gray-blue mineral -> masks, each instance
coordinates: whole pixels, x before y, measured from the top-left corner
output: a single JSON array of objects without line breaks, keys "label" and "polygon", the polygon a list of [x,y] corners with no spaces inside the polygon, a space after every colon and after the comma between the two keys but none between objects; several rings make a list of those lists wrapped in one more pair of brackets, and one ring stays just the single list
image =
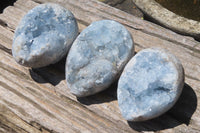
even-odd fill
[{"label": "gray-blue mineral", "polygon": [[171,54],[167,51],[160,48],[150,48],[141,51],[134,56],[128,63],[125,68],[119,80],[117,94],[119,107],[124,118],[129,121],[142,121],[154,118],[164,113],[172,107],[175,103],[181,94],[184,83],[184,72],[181,64],[179,60],[175,56]]},{"label": "gray-blue mineral", "polygon": [[73,94],[80,97],[91,95],[103,90],[109,87],[109,86],[114,80],[118,78],[122,71],[125,65],[134,54],[134,47],[132,38],[129,32],[125,28],[124,26],[119,23],[115,21],[109,20],[103,20],[94,22],[85,29],[81,33],[74,42],[69,52],[66,63],[66,79],[68,87]]},{"label": "gray-blue mineral", "polygon": [[42,4],[34,8],[27,13],[22,19],[15,32],[12,48],[12,53],[15,60],[20,64],[25,66],[30,67],[36,68],[46,66],[50,64],[53,64],[57,62],[66,55],[71,45],[77,36],[78,34],[78,27],[75,18],[71,12],[63,7],[56,4],[49,3],[47,4]]}]

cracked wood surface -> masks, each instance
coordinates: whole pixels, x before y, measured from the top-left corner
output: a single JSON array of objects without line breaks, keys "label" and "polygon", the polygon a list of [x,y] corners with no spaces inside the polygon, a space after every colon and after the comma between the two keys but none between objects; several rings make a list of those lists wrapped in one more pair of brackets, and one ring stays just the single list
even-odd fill
[{"label": "cracked wood surface", "polygon": [[[200,43],[189,37],[180,35],[152,23],[142,20],[124,12],[94,0],[18,0],[14,5],[6,8],[0,16],[0,132],[20,132],[18,133],[29,132],[33,133],[42,132],[64,132],[68,133],[79,132],[95,133],[126,132],[130,133],[139,132],[161,132],[165,133],[182,132],[186,133],[191,132],[200,132],[200,105],[198,101],[200,98]],[[64,71],[65,59],[54,65],[38,69],[25,68],[17,64],[12,57],[11,52],[11,48],[14,31],[20,20],[28,11],[37,5],[46,2],[52,2],[60,4],[72,11],[78,21],[80,32],[92,22],[103,19],[112,19],[121,23],[129,30],[133,37],[136,47],[136,52],[145,48],[158,46],[167,49],[181,60],[185,70],[185,83],[183,93],[174,107],[169,111],[163,115],[155,119],[140,123],[128,122],[123,119],[120,113],[117,102],[116,93],[117,82],[106,90],[93,96],[78,99],[69,93],[65,81]]]}]

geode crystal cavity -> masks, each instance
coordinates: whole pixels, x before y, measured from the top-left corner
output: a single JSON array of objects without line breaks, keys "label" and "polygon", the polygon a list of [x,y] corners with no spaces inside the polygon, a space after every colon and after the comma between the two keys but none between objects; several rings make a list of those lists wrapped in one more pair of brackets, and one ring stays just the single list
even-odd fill
[{"label": "geode crystal cavity", "polygon": [[42,4],[36,7],[31,10],[25,15],[16,29],[12,47],[12,53],[14,58],[19,64],[30,67],[36,68],[46,66],[50,64],[53,64],[57,62],[66,55],[71,45],[77,36],[78,34],[78,27],[75,18],[71,12],[63,7],[56,4],[49,3],[47,4]]},{"label": "geode crystal cavity", "polygon": [[66,63],[66,79],[68,87],[73,94],[80,97],[91,95],[103,90],[107,88],[121,73],[125,65],[134,54],[134,47],[132,38],[129,32],[125,28],[124,26],[117,22],[110,20],[103,20],[94,22],[84,30],[81,33],[74,42],[69,52]]},{"label": "geode crystal cavity", "polygon": [[119,80],[117,93],[119,107],[124,118],[129,121],[142,121],[157,117],[165,112],[171,108],[175,103],[181,94],[184,83],[184,73],[183,68],[179,60],[175,56],[171,54],[167,51],[159,48],[150,48],[141,51],[134,56],[128,63],[125,68]]}]

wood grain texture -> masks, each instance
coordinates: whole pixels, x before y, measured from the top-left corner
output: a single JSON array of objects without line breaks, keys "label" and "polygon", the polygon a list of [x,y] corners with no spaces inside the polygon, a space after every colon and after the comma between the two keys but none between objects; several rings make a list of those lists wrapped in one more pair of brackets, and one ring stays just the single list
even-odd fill
[{"label": "wood grain texture", "polygon": [[[33,133],[42,132],[63,132],[70,133],[76,132],[97,133],[126,132],[130,133],[139,132],[159,132],[163,133],[184,132],[200,132],[200,105],[198,101],[200,98],[200,43],[189,37],[180,35],[152,23],[142,20],[124,12],[94,0],[18,0],[14,5],[6,8],[0,16],[0,132],[29,132]],[[37,5],[46,2],[52,2],[60,4],[72,11],[78,21],[80,32],[93,21],[104,19],[112,19],[121,23],[129,30],[133,37],[136,47],[136,52],[145,48],[158,46],[167,49],[181,60],[185,70],[185,85],[181,96],[175,106],[169,111],[163,115],[155,119],[149,121],[137,123],[125,121],[122,117],[119,110],[117,102],[116,93],[117,83],[115,83],[108,89],[96,95],[78,99],[69,93],[65,81],[64,71],[65,63],[65,59],[54,65],[38,69],[25,68],[17,64],[12,57],[11,52],[11,48],[14,31],[20,20],[28,11]]]}]

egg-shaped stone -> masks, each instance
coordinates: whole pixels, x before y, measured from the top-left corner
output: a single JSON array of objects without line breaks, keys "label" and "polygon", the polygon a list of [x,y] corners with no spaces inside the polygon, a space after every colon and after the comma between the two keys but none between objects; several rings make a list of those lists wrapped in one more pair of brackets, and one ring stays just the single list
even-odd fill
[{"label": "egg-shaped stone", "polygon": [[13,41],[12,49],[12,53],[15,60],[20,64],[24,66],[36,68],[41,67],[47,66],[47,65],[56,63],[66,55],[73,42],[78,34],[78,28],[76,20],[74,16],[70,11],[59,5],[50,3],[42,4],[36,7],[31,10],[24,16],[16,29]]},{"label": "egg-shaped stone", "polygon": [[119,80],[118,85],[117,94],[119,107],[124,118],[129,121],[142,121],[151,119],[161,115],[170,109],[175,103],[181,94],[184,83],[184,71],[180,61],[173,55],[167,51],[163,49],[159,48],[151,48],[140,51],[136,54],[127,64]]},{"label": "egg-shaped stone", "polygon": [[109,87],[113,81],[118,78],[123,69],[125,65],[134,54],[134,46],[131,34],[128,32],[124,26],[117,22],[112,20],[102,20],[94,22],[81,32],[81,33],[74,42],[69,52],[66,63],[66,80],[68,87],[72,93],[78,97],[81,97],[91,95],[103,90]]}]

